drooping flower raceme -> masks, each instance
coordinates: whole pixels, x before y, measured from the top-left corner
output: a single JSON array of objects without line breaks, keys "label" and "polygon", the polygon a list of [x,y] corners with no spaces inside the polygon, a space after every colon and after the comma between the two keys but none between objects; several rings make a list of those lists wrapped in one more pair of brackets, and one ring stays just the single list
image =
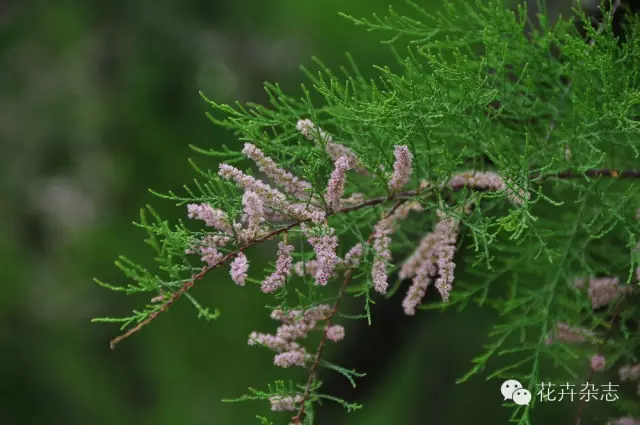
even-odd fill
[{"label": "drooping flower raceme", "polygon": [[391,192],[398,192],[409,182],[412,171],[412,164],[413,156],[406,145],[395,146],[394,153],[395,161],[393,166],[394,170],[393,174],[388,184],[388,187]]},{"label": "drooping flower raceme", "polygon": [[296,410],[296,406],[303,402],[304,398],[302,395],[298,394],[294,396],[282,396],[280,395],[269,397],[269,400],[271,404],[271,411],[292,411]]},{"label": "drooping flower raceme", "polygon": [[591,357],[590,362],[591,367],[593,371],[599,372],[604,370],[606,366],[606,360],[604,356],[600,355],[595,355]]},{"label": "drooping flower raceme", "polygon": [[241,236],[245,243],[247,243],[255,239],[258,235],[260,231],[260,227],[265,220],[264,205],[262,199],[255,193],[247,189],[244,194],[242,200],[247,223],[246,229],[245,229],[240,232]]},{"label": "drooping flower raceme", "polygon": [[471,188],[495,191],[504,191],[508,199],[515,205],[522,205],[525,199],[529,199],[531,195],[519,187],[517,195],[511,186],[515,186],[514,183],[507,184],[503,178],[497,173],[489,171],[484,172],[482,171],[470,170],[453,175],[447,184],[448,188],[457,189],[466,186]]},{"label": "drooping flower raceme", "polygon": [[229,233],[231,232],[231,227],[227,221],[225,213],[223,211],[214,208],[207,204],[191,204],[187,205],[188,217],[198,219],[204,221],[207,226],[213,227],[222,232]]},{"label": "drooping flower raceme", "polygon": [[622,366],[619,370],[619,377],[622,382],[640,380],[640,363],[633,365],[626,365]]},{"label": "drooping flower raceme", "polygon": [[336,254],[336,250],[338,246],[338,238],[333,234],[335,230],[331,228],[329,234],[318,236],[309,236],[307,240],[314,250],[317,260],[315,273],[314,274],[316,286],[317,285],[325,286],[332,275],[334,269],[340,260]]},{"label": "drooping flower raceme", "polygon": [[[294,341],[306,338],[308,334],[316,328],[318,321],[329,319],[331,312],[331,306],[322,303],[306,310],[290,310],[286,312],[280,309],[273,310],[271,316],[274,320],[278,320],[282,323],[278,328],[275,335],[264,334],[253,332],[249,339],[249,345],[263,345],[276,352],[274,359],[274,365],[285,368],[296,366],[304,366],[311,359],[304,347]],[[331,325],[325,330],[328,339],[337,342],[344,337],[344,328],[339,325]]]},{"label": "drooping flower raceme", "polygon": [[311,220],[315,222],[322,222],[325,217],[324,212],[317,210],[312,210],[291,204],[283,193],[272,187],[252,177],[245,174],[236,168],[227,164],[220,164],[218,173],[222,178],[233,180],[240,186],[247,190],[253,191],[262,199],[264,203],[298,220]]},{"label": "drooping flower raceme", "polygon": [[413,210],[419,211],[423,209],[420,204],[416,202],[408,202],[399,206],[390,216],[384,217],[374,226],[373,235],[373,241],[372,245],[375,256],[372,267],[372,280],[374,284],[374,289],[381,294],[385,294],[388,288],[388,277],[386,268],[387,262],[392,259],[390,248],[391,240],[391,235],[396,231],[398,222],[408,216],[409,212]]},{"label": "drooping flower raceme", "polygon": [[325,195],[325,200],[331,209],[339,206],[341,198],[344,194],[344,190],[346,178],[346,172],[350,167],[348,159],[346,156],[342,156],[335,161],[335,167],[328,184],[327,191]]},{"label": "drooping flower raceme", "polygon": [[312,121],[308,119],[303,119],[298,121],[296,127],[300,133],[304,135],[308,139],[317,143],[325,146],[325,150],[334,161],[337,161],[340,157],[344,156],[348,158],[350,168],[353,169],[360,174],[369,175],[368,171],[361,165],[357,157],[352,150],[338,143],[335,143],[330,135],[320,128],[316,127]]},{"label": "drooping flower raceme", "polygon": [[278,244],[278,251],[275,271],[262,282],[261,286],[261,290],[266,293],[272,293],[284,286],[287,277],[291,275],[291,269],[293,260],[290,253],[294,250],[293,246],[285,244],[283,241]]},{"label": "drooping flower raceme", "polygon": [[439,210],[437,214],[440,219],[437,223],[433,232],[425,235],[421,240],[418,247],[406,261],[401,268],[399,275],[401,279],[413,277],[412,283],[403,302],[403,308],[406,315],[414,315],[417,307],[426,293],[427,287],[432,283],[432,279],[438,275],[435,285],[444,301],[448,301],[454,277],[455,264],[453,259],[459,223],[457,219],[447,217]]},{"label": "drooping flower raceme", "polygon": [[248,260],[245,254],[241,252],[239,253],[231,264],[230,269],[230,274],[232,279],[236,284],[240,286],[244,286],[247,275],[249,265]]},{"label": "drooping flower raceme", "polygon": [[264,155],[262,151],[254,145],[250,143],[245,143],[242,153],[254,161],[257,165],[260,171],[267,175],[273,181],[284,189],[284,191],[302,200],[307,200],[310,196],[309,191],[311,188],[311,184],[295,176],[291,173],[281,168],[270,158]]},{"label": "drooping flower raceme", "polygon": [[547,346],[557,341],[575,343],[582,343],[594,337],[594,333],[586,329],[578,327],[572,327],[565,322],[557,322],[554,329],[550,333],[544,341]]}]

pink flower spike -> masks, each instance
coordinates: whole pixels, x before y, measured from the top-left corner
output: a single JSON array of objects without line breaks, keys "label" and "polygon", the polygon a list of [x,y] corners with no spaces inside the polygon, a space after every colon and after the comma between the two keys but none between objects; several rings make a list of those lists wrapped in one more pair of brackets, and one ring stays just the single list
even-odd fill
[{"label": "pink flower spike", "polygon": [[255,193],[247,189],[244,194],[242,200],[245,213],[247,217],[247,228],[241,232],[243,240],[247,243],[255,239],[259,233],[261,224],[265,221],[264,205],[262,199]]},{"label": "pink flower spike", "polygon": [[247,275],[249,265],[248,260],[244,253],[240,252],[236,257],[232,263],[230,267],[230,274],[232,279],[236,284],[240,286],[244,286]]},{"label": "pink flower spike", "polygon": [[304,135],[309,140],[325,146],[325,150],[334,161],[338,160],[340,157],[345,156],[348,158],[350,168],[363,175],[369,175],[369,172],[363,167],[361,165],[357,157],[352,150],[338,143],[335,143],[330,135],[320,128],[316,127],[312,121],[308,119],[301,120],[298,120],[296,127],[300,133]]},{"label": "pink flower spike", "polygon": [[269,397],[269,400],[271,404],[271,411],[292,411],[296,410],[296,404],[302,403],[304,399],[303,396],[298,394],[294,396],[280,396],[280,395]]},{"label": "pink flower spike", "polygon": [[286,368],[293,366],[304,366],[305,364],[306,353],[301,349],[284,352],[279,354],[274,357],[274,364],[279,367]]},{"label": "pink flower spike", "polygon": [[275,271],[262,282],[261,286],[261,290],[266,293],[272,293],[284,286],[287,276],[291,276],[291,269],[293,261],[291,253],[294,249],[294,247],[290,245],[286,245],[283,241],[278,244],[278,251]]},{"label": "pink flower spike", "polygon": [[337,160],[335,162],[335,167],[328,184],[327,192],[325,195],[325,200],[331,209],[340,205],[340,200],[344,194],[344,189],[346,178],[346,171],[351,168],[347,156],[342,156]]},{"label": "pink flower spike", "polygon": [[256,193],[263,201],[266,204],[272,208],[299,220],[310,220],[316,222],[321,222],[325,216],[322,211],[314,210],[299,205],[291,204],[283,193],[276,189],[244,173],[238,169],[227,164],[220,164],[218,174],[223,178],[235,181],[237,185],[245,189]]},{"label": "pink flower spike", "polygon": [[326,335],[328,339],[336,343],[340,341],[344,338],[345,334],[345,331],[343,326],[339,325],[331,325],[326,331]]},{"label": "pink flower spike", "polygon": [[217,266],[220,261],[222,260],[223,256],[216,248],[211,246],[201,248],[201,255],[202,253],[201,261],[206,263],[209,267],[213,267]]},{"label": "pink flower spike", "polygon": [[316,270],[314,276],[316,285],[325,286],[332,275],[335,267],[340,259],[336,254],[336,250],[338,246],[338,238],[332,234],[334,229],[331,229],[331,233],[329,235],[308,237],[308,241],[314,249],[316,256]]},{"label": "pink flower spike", "polygon": [[399,146],[395,146],[394,153],[395,158],[393,174],[388,184],[389,190],[392,192],[398,192],[409,182],[412,171],[412,162],[413,156],[406,145],[401,145]]},{"label": "pink flower spike", "polygon": [[600,372],[604,370],[606,365],[606,360],[604,356],[600,355],[595,355],[591,357],[590,362],[592,370],[596,372]]},{"label": "pink flower spike", "polygon": [[264,155],[262,151],[254,145],[250,143],[245,143],[242,153],[255,162],[261,172],[265,174],[288,193],[302,200],[306,200],[310,196],[308,192],[311,188],[311,184],[295,176],[291,173],[281,168],[270,158]]},{"label": "pink flower spike", "polygon": [[223,211],[214,208],[207,204],[204,203],[200,204],[191,204],[187,205],[188,217],[198,219],[204,221],[207,226],[213,227],[222,232],[231,233],[231,227],[227,221],[225,213]]}]

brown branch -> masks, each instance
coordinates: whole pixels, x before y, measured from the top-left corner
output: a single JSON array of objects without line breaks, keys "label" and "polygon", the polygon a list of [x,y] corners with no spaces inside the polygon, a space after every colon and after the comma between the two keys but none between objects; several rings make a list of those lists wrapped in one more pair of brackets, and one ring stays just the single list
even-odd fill
[{"label": "brown branch", "polygon": [[[343,298],[346,288],[351,280],[353,272],[353,267],[345,272],[343,284],[342,284],[338,293],[337,298],[326,320],[323,334],[317,348],[313,364],[309,370],[309,373],[302,402],[300,404],[300,408],[297,414],[292,419],[293,424],[300,425],[305,411],[305,402],[310,398],[311,388],[313,384],[318,367],[320,363],[322,353],[326,344],[328,330],[332,324],[332,319],[337,312],[342,298]],[[405,200],[401,200],[395,204],[385,216],[385,218],[391,216]],[[375,233],[373,231],[368,238],[365,244],[370,244]]]},{"label": "brown branch", "polygon": [[[299,220],[270,232],[239,249],[224,256],[219,262],[212,266],[206,266],[175,292],[171,296],[163,305],[134,327],[110,341],[110,346],[113,350],[118,343],[136,333],[153,321],[162,313],[167,311],[175,301],[194,286],[196,281],[200,280],[211,270],[215,269],[249,248],[295,228],[309,220]],[[619,178],[628,177],[640,178],[640,170],[623,170],[619,171],[607,169],[592,169],[580,174],[569,171],[554,173],[542,176],[538,173],[531,173],[530,179],[535,180],[539,179],[556,178],[564,179],[581,177],[585,175],[591,177],[602,176]],[[328,212],[326,216],[331,216],[356,211],[368,207],[382,204],[392,200],[401,199],[405,200],[416,196],[430,193],[435,188],[431,187],[424,190],[420,189],[402,192],[391,196],[376,197],[355,205]],[[455,186],[453,190],[461,190],[464,186]]]}]

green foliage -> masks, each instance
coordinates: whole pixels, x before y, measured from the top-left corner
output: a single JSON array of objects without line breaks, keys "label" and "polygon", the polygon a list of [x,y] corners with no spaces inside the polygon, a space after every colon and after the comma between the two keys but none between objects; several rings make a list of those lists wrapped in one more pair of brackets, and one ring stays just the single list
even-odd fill
[{"label": "green foliage", "polygon": [[[601,346],[610,362],[638,362],[637,306],[632,302],[593,311],[587,295],[572,284],[578,276],[621,276],[625,284],[635,288],[631,297],[637,301],[637,283],[633,273],[640,265],[637,248],[640,225],[634,216],[640,205],[640,184],[619,175],[619,171],[637,168],[640,156],[640,26],[637,20],[629,24],[624,44],[613,37],[610,12],[596,28],[581,10],[573,20],[561,20],[552,25],[544,14],[533,26],[523,6],[512,11],[496,0],[471,4],[450,2],[443,13],[431,14],[412,2],[407,2],[417,17],[407,17],[390,8],[388,17],[347,18],[371,31],[385,32],[399,59],[397,65],[376,67],[378,78],[366,79],[352,60],[337,73],[321,65],[316,73],[304,69],[311,82],[303,86],[300,98],[286,93],[276,84],[265,84],[270,106],[238,103],[232,106],[204,98],[211,108],[210,121],[235,133],[239,141],[250,141],[282,167],[312,184],[310,193],[322,200],[334,163],[325,150],[328,140],[318,137],[314,144],[298,133],[295,122],[306,117],[353,151],[370,176],[349,174],[345,197],[358,193],[382,201],[334,214],[329,210],[328,224],[342,240],[367,241],[375,224],[389,211],[395,196],[387,190],[395,145],[407,145],[414,156],[410,200],[420,202],[424,212],[410,215],[392,240],[395,265],[412,252],[419,237],[432,230],[436,209],[462,222],[456,255],[458,269],[450,301],[423,305],[424,309],[465,308],[471,303],[494,309],[499,315],[484,351],[472,360],[473,366],[458,382],[486,372],[486,379],[520,379],[533,393],[538,383],[581,379],[586,359]],[[115,264],[135,283],[118,287],[98,281],[104,287],[129,294],[147,292],[162,298],[127,317],[95,320],[122,322],[124,328],[152,320],[184,294],[205,319],[217,318],[219,312],[202,306],[187,291],[202,273],[203,266],[184,252],[208,234],[189,223],[171,226],[149,207],[152,223],[143,212],[137,226],[145,230],[159,266],[157,274],[123,257]],[[339,301],[344,293],[359,300],[360,311],[339,313],[339,318],[372,320],[370,304],[380,299],[371,283],[372,251],[366,249],[359,269],[346,272],[344,287],[337,278],[327,288],[315,286],[309,277],[291,278],[275,297],[283,311]],[[226,212],[229,223],[243,212],[238,187],[194,163],[202,180],[184,188],[185,195],[159,195],[180,205],[205,203]],[[511,191],[530,194],[520,205],[511,206],[504,194],[469,189],[445,190],[451,175],[470,169],[499,172]],[[250,394],[231,401],[266,400],[274,396],[293,396],[309,390],[310,397],[304,400],[305,423],[312,423],[314,403],[326,399],[353,411],[361,406],[316,391],[321,387],[312,368],[310,386],[277,383],[264,392],[250,389]],[[597,335],[582,346],[544,343],[559,321],[583,327]],[[306,262],[312,258],[298,226],[269,222],[264,228],[296,246],[295,260]],[[197,152],[234,164],[243,160],[238,148],[225,146],[221,149],[194,148]],[[343,374],[352,385],[362,375],[320,359],[324,338],[318,348],[318,364]],[[514,406],[512,422],[530,425],[536,396],[530,406]],[[247,248],[236,240],[220,251],[229,259]],[[593,175],[594,169],[619,170],[611,175]],[[416,190],[425,179],[437,190]],[[262,281],[254,274],[247,281],[251,287]],[[506,359],[503,367],[490,366],[498,358]],[[460,213],[469,204],[475,205],[470,214]],[[343,257],[347,250],[341,242],[339,254]],[[390,294],[401,288],[398,280]]]}]

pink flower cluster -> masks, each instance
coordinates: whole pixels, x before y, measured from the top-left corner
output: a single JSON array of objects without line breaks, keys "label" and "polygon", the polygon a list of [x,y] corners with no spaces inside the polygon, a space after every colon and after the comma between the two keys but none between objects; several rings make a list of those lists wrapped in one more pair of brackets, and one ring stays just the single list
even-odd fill
[{"label": "pink flower cluster", "polygon": [[458,233],[459,223],[458,219],[446,217],[443,212],[437,211],[439,219],[436,225],[434,231],[425,235],[421,240],[417,248],[402,266],[399,275],[400,279],[413,278],[412,284],[403,301],[403,308],[406,315],[414,315],[416,308],[421,302],[431,281],[437,274],[436,287],[440,293],[443,300],[447,302],[452,287],[455,265],[453,261],[456,240]]},{"label": "pink flower cluster", "polygon": [[422,211],[421,205],[416,202],[408,202],[401,205],[390,215],[381,219],[374,227],[373,234],[373,248],[375,255],[372,267],[372,280],[374,284],[374,289],[381,294],[386,294],[388,287],[388,276],[386,268],[387,264],[392,258],[390,247],[391,241],[391,236],[397,229],[399,221],[405,219],[411,210]]},{"label": "pink flower cluster", "polygon": [[388,187],[391,192],[398,192],[409,182],[412,171],[412,164],[413,156],[406,145],[395,146],[394,151],[395,161],[393,166],[394,170],[393,174],[388,184]]},{"label": "pink flower cluster", "polygon": [[600,372],[604,370],[606,366],[606,360],[604,356],[600,355],[595,355],[591,357],[590,361],[591,369],[596,372]]},{"label": "pink flower cluster", "polygon": [[188,218],[203,220],[207,226],[213,227],[222,232],[227,233],[231,233],[231,227],[229,224],[223,211],[214,208],[207,204],[187,204]]},{"label": "pink flower cluster", "polygon": [[553,330],[549,334],[544,341],[546,345],[550,345],[555,342],[558,341],[573,343],[582,343],[595,337],[594,333],[586,329],[577,327],[572,327],[564,322],[557,322]]},{"label": "pink flower cluster", "polygon": [[[363,243],[357,243],[345,254],[344,258],[336,257],[337,261],[332,276],[333,277],[337,276],[335,270],[340,267],[345,268],[355,268],[360,264],[363,253]],[[301,277],[305,275],[315,276],[318,266],[318,260],[313,259],[306,261],[299,261],[295,263],[294,268],[296,275]]]},{"label": "pink flower cluster", "polygon": [[243,154],[254,161],[258,167],[260,171],[284,189],[288,193],[296,197],[301,200],[307,200],[310,196],[311,184],[295,176],[291,173],[281,168],[270,158],[265,156],[263,152],[251,143],[245,143],[243,151],[242,149]]},{"label": "pink flower cluster", "polygon": [[[279,320],[281,324],[276,331],[275,335],[252,332],[249,338],[248,345],[262,345],[276,352],[274,359],[274,364],[280,367],[287,368],[293,366],[300,366],[304,367],[310,356],[302,346],[295,341],[306,338],[309,333],[316,328],[317,322],[328,319],[332,313],[329,305],[321,304],[306,310],[290,310],[286,312],[280,309],[272,310],[271,317],[275,320]],[[325,330],[327,338],[335,342],[340,341],[344,336],[344,328],[339,325],[326,326]]]},{"label": "pink flower cluster", "polygon": [[633,365],[629,364],[621,367],[619,370],[619,377],[622,382],[640,380],[640,363]]},{"label": "pink flower cluster", "polygon": [[324,212],[319,210],[306,208],[289,202],[284,194],[278,190],[244,173],[238,169],[227,164],[220,164],[218,174],[223,178],[235,181],[238,185],[247,190],[255,192],[262,200],[264,204],[293,218],[299,220],[310,220],[316,222],[322,222],[325,217]]},{"label": "pink flower cluster", "polygon": [[316,261],[314,264],[314,276],[316,285],[325,286],[332,275],[335,268],[339,261],[339,257],[335,254],[338,246],[338,238],[333,234],[335,229],[329,228],[328,234],[316,236],[310,234],[309,228],[302,227],[303,232],[307,233],[307,240],[314,250],[316,257]]},{"label": "pink flower cluster", "polygon": [[325,150],[335,162],[341,157],[345,156],[349,162],[349,167],[359,173],[365,175],[369,175],[368,171],[362,166],[353,151],[343,145],[334,142],[330,134],[318,127],[309,119],[302,119],[297,122],[296,129],[309,140],[325,146]]},{"label": "pink flower cluster", "polygon": [[236,284],[240,286],[244,286],[248,271],[249,264],[246,255],[241,252],[236,256],[230,267],[230,274],[232,279]]},{"label": "pink flower cluster", "polygon": [[529,199],[531,195],[519,187],[517,195],[513,189],[513,183],[507,184],[503,178],[498,174],[494,172],[486,172],[473,170],[469,170],[452,176],[447,185],[449,188],[458,189],[466,186],[472,188],[496,191],[504,191],[508,199],[515,205],[522,205],[525,199]]},{"label": "pink flower cluster", "polygon": [[293,261],[291,253],[294,249],[294,247],[283,242],[278,243],[278,251],[275,271],[264,280],[261,285],[261,290],[266,293],[272,293],[284,286],[287,277],[291,275],[291,269]]},{"label": "pink flower cluster", "polygon": [[283,396],[281,395],[269,397],[269,400],[271,404],[271,411],[292,411],[296,410],[296,406],[303,402],[304,399],[302,395],[298,394],[294,396]]},{"label": "pink flower cluster", "polygon": [[342,156],[335,161],[335,167],[328,184],[327,191],[325,195],[325,200],[329,206],[330,210],[340,205],[340,200],[344,194],[344,188],[346,180],[346,171],[351,168],[347,156]]},{"label": "pink flower cluster", "polygon": [[581,289],[588,285],[588,294],[594,310],[609,304],[617,297],[622,294],[632,292],[632,287],[619,284],[619,279],[616,277],[603,277],[599,278],[591,277],[588,279],[580,278],[576,279],[575,283],[576,287]]}]

